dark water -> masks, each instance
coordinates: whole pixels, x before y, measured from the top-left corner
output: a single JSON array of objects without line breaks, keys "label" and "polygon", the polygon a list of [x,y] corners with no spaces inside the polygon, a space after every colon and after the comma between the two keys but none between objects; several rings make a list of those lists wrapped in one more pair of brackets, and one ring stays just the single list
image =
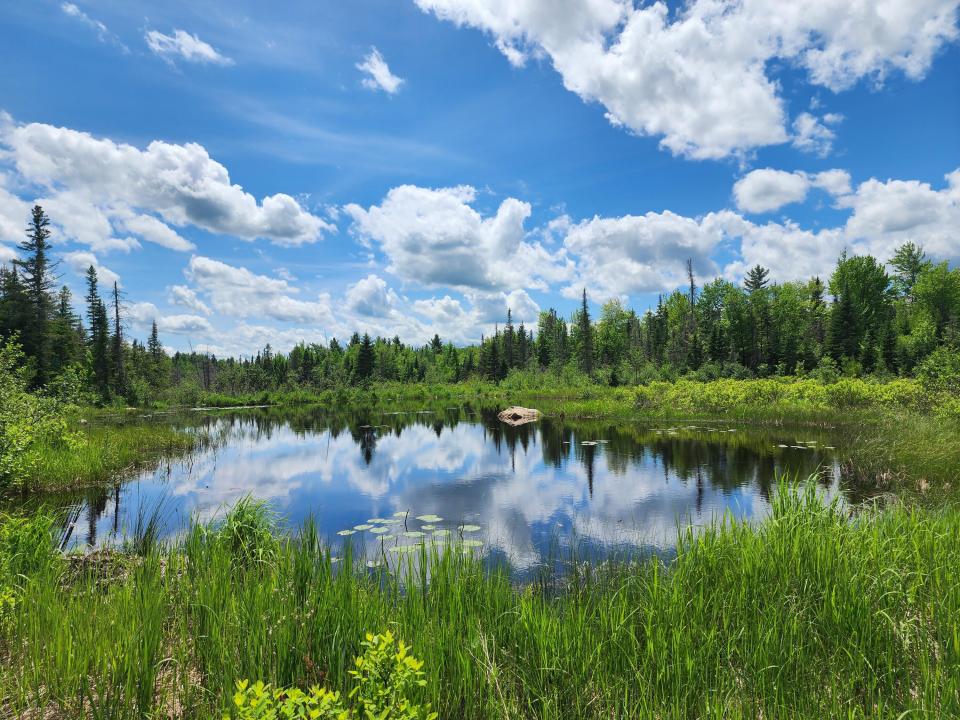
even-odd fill
[{"label": "dark water", "polygon": [[[158,511],[167,538],[181,532],[192,519],[210,521],[246,494],[267,500],[285,522],[294,527],[312,515],[329,541],[340,546],[347,539],[336,532],[370,524],[350,536],[348,541],[372,551],[423,542],[422,538],[404,536],[405,531],[469,540],[491,558],[508,560],[517,571],[533,567],[560,548],[575,546],[584,557],[599,557],[610,551],[671,552],[680,526],[706,524],[727,512],[742,518],[763,518],[777,477],[786,474],[803,477],[819,471],[824,493],[837,493],[837,470],[830,436],[809,430],[755,430],[725,422],[691,425],[598,422],[569,423],[548,419],[513,429],[498,422],[494,413],[461,408],[435,411],[331,414],[319,409],[290,411],[264,410],[195,415],[191,423],[215,439],[209,447],[117,486],[58,501],[71,509],[64,536],[67,547],[121,542],[132,533],[139,517]],[[416,520],[431,514],[441,520]],[[142,422],[171,422],[160,417]]]}]

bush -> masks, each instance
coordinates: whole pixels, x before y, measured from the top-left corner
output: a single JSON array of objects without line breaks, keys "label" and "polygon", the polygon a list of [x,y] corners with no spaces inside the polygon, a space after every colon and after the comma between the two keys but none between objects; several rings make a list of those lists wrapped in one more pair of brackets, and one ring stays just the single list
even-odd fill
[{"label": "bush", "polygon": [[259,681],[251,686],[247,680],[239,681],[233,699],[233,712],[225,717],[237,720],[262,720],[280,718],[295,720],[347,720],[353,718],[368,720],[435,720],[437,713],[430,711],[430,705],[419,705],[414,698],[418,689],[426,685],[421,661],[410,655],[408,646],[397,640],[390,631],[376,635],[368,634],[362,645],[366,651],[354,661],[355,669],[348,671],[356,684],[349,696],[353,701],[352,708],[343,702],[339,693],[315,686],[307,692],[294,688],[273,688]]},{"label": "bush", "polygon": [[22,483],[36,464],[38,451],[45,445],[73,445],[81,442],[78,436],[68,432],[64,406],[55,398],[38,396],[27,391],[27,378],[22,366],[23,354],[18,346],[9,342],[0,344],[0,486]]},{"label": "bush", "polygon": [[940,347],[926,358],[917,369],[917,376],[924,388],[931,392],[945,393],[955,397],[960,394],[960,353],[947,347]]}]

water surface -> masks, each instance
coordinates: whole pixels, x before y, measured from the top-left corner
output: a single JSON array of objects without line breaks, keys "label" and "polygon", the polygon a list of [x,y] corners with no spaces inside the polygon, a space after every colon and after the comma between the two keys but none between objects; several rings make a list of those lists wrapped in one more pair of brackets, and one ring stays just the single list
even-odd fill
[{"label": "water surface", "polygon": [[[548,418],[516,428],[499,423],[494,412],[461,408],[421,411],[331,413],[319,408],[289,410],[267,409],[194,415],[190,423],[208,432],[215,442],[180,461],[167,462],[116,487],[91,491],[65,502],[72,507],[64,542],[68,547],[120,542],[131,534],[139,518],[158,509],[165,537],[181,533],[191,520],[212,521],[238,499],[250,495],[267,500],[288,526],[295,527],[311,516],[332,544],[352,543],[372,555],[424,540],[403,532],[468,539],[490,558],[506,560],[518,571],[533,568],[545,558],[573,546],[582,557],[602,557],[613,551],[670,553],[680,527],[707,524],[727,513],[754,520],[768,514],[775,479],[785,474],[802,477],[819,472],[824,493],[837,492],[837,468],[830,435],[805,429],[759,430],[731,423],[658,424],[603,421],[565,422]],[[172,422],[160,415],[141,422]],[[336,533],[362,527],[348,536]]]}]

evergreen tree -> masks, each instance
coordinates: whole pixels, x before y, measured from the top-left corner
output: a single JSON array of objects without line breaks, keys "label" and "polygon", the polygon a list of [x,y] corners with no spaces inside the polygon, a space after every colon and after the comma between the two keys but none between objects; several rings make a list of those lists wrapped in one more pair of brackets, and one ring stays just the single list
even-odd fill
[{"label": "evergreen tree", "polygon": [[360,384],[368,380],[373,376],[375,360],[373,344],[369,334],[365,333],[359,343],[357,358],[354,375],[354,380],[355,384]]},{"label": "evergreen tree", "polygon": [[91,265],[86,273],[87,293],[86,297],[89,332],[88,342],[91,360],[91,369],[94,388],[103,400],[107,400],[109,396],[110,374],[108,342],[108,323],[106,309],[99,294],[97,273],[95,267]]},{"label": "evergreen tree", "polygon": [[744,285],[745,289],[751,293],[764,288],[768,285],[769,279],[769,270],[758,264],[749,270],[745,278]]},{"label": "evergreen tree", "polygon": [[515,330],[512,321],[512,311],[508,307],[507,322],[503,337],[503,363],[507,371],[515,366]]},{"label": "evergreen tree", "polygon": [[592,375],[594,368],[594,353],[593,330],[588,307],[586,291],[584,287],[583,291],[581,308],[577,320],[579,346],[578,349],[578,360],[580,369],[588,375]]},{"label": "evergreen tree", "polygon": [[54,287],[54,271],[57,264],[49,259],[49,220],[41,206],[37,205],[32,209],[31,223],[27,230],[27,239],[18,245],[23,257],[13,260],[15,266],[22,269],[22,278],[29,309],[27,322],[21,329],[21,341],[25,353],[34,359],[35,367],[34,385],[44,385],[50,378],[50,343],[49,322],[51,318],[51,294]]}]

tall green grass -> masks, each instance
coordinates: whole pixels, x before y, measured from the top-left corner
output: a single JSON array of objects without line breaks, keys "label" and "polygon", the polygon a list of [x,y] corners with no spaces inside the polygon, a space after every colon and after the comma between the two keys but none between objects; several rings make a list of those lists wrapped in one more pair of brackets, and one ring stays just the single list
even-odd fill
[{"label": "tall green grass", "polygon": [[258,539],[266,518],[252,505],[230,530],[194,528],[178,546],[141,558],[44,565],[17,581],[20,611],[0,637],[4,671],[0,680],[0,714],[42,710],[73,718],[218,717],[228,705],[237,678],[259,679],[280,686],[348,688],[350,664],[366,631],[389,628],[412,644],[428,675],[423,697],[445,718],[834,718],[956,717],[960,712],[960,512],[954,507],[933,511],[895,506],[850,516],[837,505],[825,506],[812,490],[778,493],[770,519],[756,526],[729,519],[706,530],[682,533],[675,560],[569,566],[568,572],[519,587],[507,575],[454,548],[393,561],[392,571],[367,569],[360,558],[333,559],[311,523],[243,563],[248,543],[234,541],[248,531]]},{"label": "tall green grass", "polygon": [[25,492],[74,489],[119,479],[164,457],[181,456],[206,441],[202,433],[189,431],[166,424],[134,422],[105,422],[95,417],[90,423],[76,423],[76,442],[68,444],[44,444],[37,448],[35,464],[26,477],[19,478],[15,486],[18,491]]}]

